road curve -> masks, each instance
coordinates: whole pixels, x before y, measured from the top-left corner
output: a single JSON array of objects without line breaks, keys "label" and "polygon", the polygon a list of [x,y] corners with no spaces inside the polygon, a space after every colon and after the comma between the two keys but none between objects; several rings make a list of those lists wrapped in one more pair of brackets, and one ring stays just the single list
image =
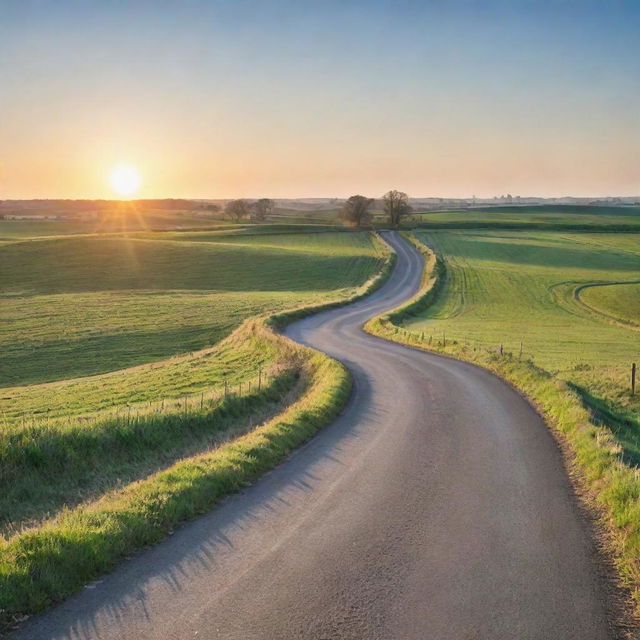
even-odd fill
[{"label": "road curve", "polygon": [[287,336],[337,357],[351,369],[355,382],[353,397],[339,419],[255,485],[225,501],[207,515],[182,528],[163,543],[132,558],[107,577],[46,614],[30,620],[14,639],[78,638],[108,640],[228,639],[493,640],[598,640],[613,637],[607,621],[607,591],[589,533],[570,490],[558,449],[541,419],[524,399],[498,378],[468,364],[410,349],[362,333],[362,322],[412,296],[418,290],[422,263],[419,253],[393,233],[386,238],[399,254],[394,273],[378,292],[360,302],[304,319],[287,328]]}]

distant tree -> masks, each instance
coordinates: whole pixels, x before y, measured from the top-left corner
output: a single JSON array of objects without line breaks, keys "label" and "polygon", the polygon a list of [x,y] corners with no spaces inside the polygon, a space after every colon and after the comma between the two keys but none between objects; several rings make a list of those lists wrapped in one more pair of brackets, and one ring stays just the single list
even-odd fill
[{"label": "distant tree", "polygon": [[236,222],[248,216],[250,212],[249,205],[246,200],[242,199],[238,199],[236,200],[232,200],[226,203],[225,208],[225,215],[230,218],[235,220]]},{"label": "distant tree", "polygon": [[253,219],[260,221],[264,221],[273,211],[275,205],[274,201],[268,198],[261,198],[253,203],[251,206],[253,213]]},{"label": "distant tree", "polygon": [[370,223],[372,218],[370,209],[375,200],[361,195],[353,195],[347,199],[342,208],[340,215],[343,221],[349,225],[359,227]]},{"label": "distant tree", "polygon": [[412,209],[409,203],[407,194],[396,190],[390,190],[383,196],[384,210],[389,219],[390,225],[396,227],[400,224],[402,217],[410,213]]},{"label": "distant tree", "polygon": [[213,214],[219,213],[221,209],[220,205],[214,203],[210,203],[205,205],[204,204],[204,208],[209,211]]}]

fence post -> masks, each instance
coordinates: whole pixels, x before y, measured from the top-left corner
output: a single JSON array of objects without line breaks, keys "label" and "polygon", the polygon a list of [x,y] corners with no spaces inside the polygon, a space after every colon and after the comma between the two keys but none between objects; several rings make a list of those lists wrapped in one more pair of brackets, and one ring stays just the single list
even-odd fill
[{"label": "fence post", "polygon": [[504,345],[500,344],[500,354],[502,357],[503,353],[503,346]]},{"label": "fence post", "polygon": [[227,398],[228,390],[228,383],[225,377],[224,382],[224,396],[225,400]]},{"label": "fence post", "polygon": [[523,345],[522,340],[520,343],[519,358],[517,359],[521,360],[523,349]]},{"label": "fence post", "polygon": [[631,376],[631,395],[635,395],[636,377],[636,362],[632,363]]},{"label": "fence post", "polygon": [[259,371],[258,386],[258,390],[262,389],[261,388],[262,374],[262,369],[260,366]]}]

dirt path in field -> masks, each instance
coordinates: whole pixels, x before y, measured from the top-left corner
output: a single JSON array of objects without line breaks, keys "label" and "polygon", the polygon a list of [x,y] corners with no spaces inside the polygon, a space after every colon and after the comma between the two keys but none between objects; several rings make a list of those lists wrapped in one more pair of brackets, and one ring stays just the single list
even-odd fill
[{"label": "dirt path in field", "polygon": [[599,640],[613,637],[607,618],[607,585],[599,573],[594,547],[567,480],[558,448],[540,417],[521,396],[498,378],[469,364],[417,351],[364,334],[360,328],[365,320],[404,301],[418,290],[423,259],[415,249],[393,234],[387,238],[399,255],[395,270],[383,288],[363,301],[298,321],[286,331],[291,338],[320,349],[343,361],[354,372],[355,390],[344,414],[272,473],[152,549],[137,555],[103,580],[42,617],[31,620],[15,638],[150,639],[230,639]]}]

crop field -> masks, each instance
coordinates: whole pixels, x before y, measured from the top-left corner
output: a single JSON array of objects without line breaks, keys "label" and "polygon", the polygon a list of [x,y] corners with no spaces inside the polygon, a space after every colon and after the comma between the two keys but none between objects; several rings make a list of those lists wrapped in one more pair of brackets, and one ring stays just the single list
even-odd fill
[{"label": "crop field", "polygon": [[12,537],[61,511],[137,481],[179,460],[220,444],[277,414],[306,390],[300,355],[270,338],[252,317],[304,305],[345,298],[377,272],[385,259],[382,249],[369,233],[304,233],[297,227],[294,233],[249,233],[241,227],[236,237],[222,232],[63,236],[36,238],[6,244],[0,256],[1,292],[0,328],[2,439],[0,454],[0,536]]},{"label": "crop field", "polygon": [[640,328],[640,283],[610,283],[605,285],[595,284],[586,286],[578,292],[578,300],[592,310],[611,320],[619,322],[635,328]]},{"label": "crop field", "polygon": [[206,231],[25,236],[6,241],[0,254],[0,362],[0,630],[16,615],[37,611],[86,584],[134,551],[162,538],[177,524],[203,511],[275,464],[333,417],[347,399],[350,382],[342,366],[275,335],[265,322],[266,315],[349,298],[390,264],[387,251],[370,233],[309,232],[305,225],[235,225]]},{"label": "crop field", "polygon": [[503,350],[532,361],[540,367],[578,386],[594,405],[607,408],[620,418],[612,425],[625,445],[626,453],[640,464],[640,393],[633,398],[629,391],[631,362],[640,361],[640,235],[617,234],[485,231],[443,231],[415,234],[446,260],[447,276],[443,288],[433,305],[419,316],[404,321],[408,330],[424,333],[426,340],[455,342],[480,349]]},{"label": "crop field", "polygon": [[601,206],[538,205],[540,206],[487,207],[459,210],[426,212],[415,216],[421,226],[437,228],[516,228],[572,230],[612,230],[640,232],[640,206]]},{"label": "crop field", "polygon": [[330,291],[351,289],[365,281],[376,269],[380,259],[368,233],[229,235],[204,232],[141,237],[101,236],[58,237],[5,244],[0,257],[1,284],[0,337],[0,386],[26,385],[95,374],[145,363],[214,345],[248,317],[317,300]]},{"label": "crop field", "polygon": [[[221,220],[219,216],[215,217],[204,211],[182,211],[155,209],[137,209],[131,210],[131,206],[126,205],[126,211],[106,211],[97,216],[95,211],[85,211],[86,217],[73,217],[74,213],[62,211],[36,211],[31,215],[24,211],[6,212],[0,209],[0,216],[21,215],[21,219],[0,218],[0,244],[31,237],[56,236],[70,234],[116,233],[128,233],[154,230],[161,231],[177,229],[234,227],[233,222]],[[61,213],[62,217],[55,219],[57,213]],[[49,216],[44,219],[38,215]]]}]

